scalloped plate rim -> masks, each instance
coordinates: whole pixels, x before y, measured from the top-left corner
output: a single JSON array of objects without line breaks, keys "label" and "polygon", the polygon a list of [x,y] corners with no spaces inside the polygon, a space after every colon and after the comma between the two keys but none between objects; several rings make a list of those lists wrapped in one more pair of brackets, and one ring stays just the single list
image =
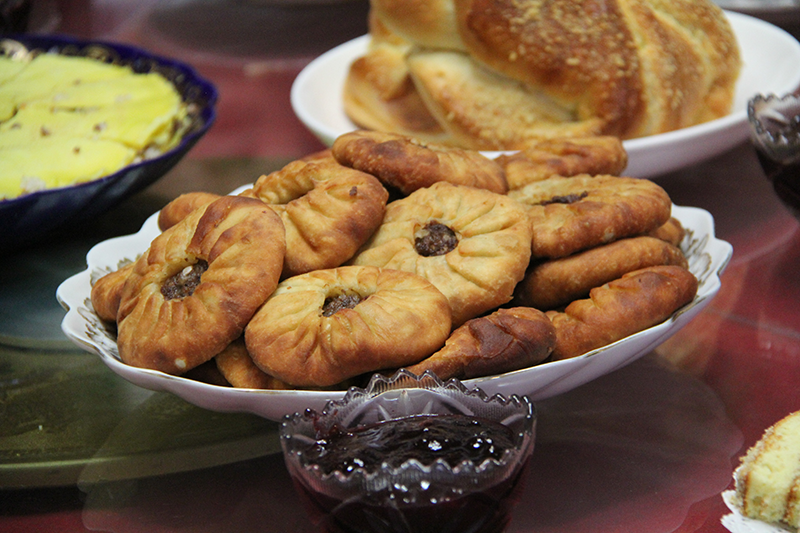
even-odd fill
[{"label": "scalloped plate rim", "polygon": [[[92,319],[98,329],[99,320],[93,312],[89,300],[92,276],[116,267],[121,259],[133,259],[128,252],[142,253],[158,232],[156,212],[146,220],[139,232],[102,241],[87,253],[87,268],[65,280],[57,289],[57,299],[67,312],[62,322],[62,329],[67,337],[81,349],[94,353],[115,373],[134,384],[152,390],[170,392],[197,406],[220,412],[249,412],[277,422],[285,415],[308,408],[321,409],[328,400],[341,398],[347,391],[288,391],[245,389],[217,386],[153,370],[137,368],[123,363],[115,353],[116,345],[109,339],[93,340],[89,332]],[[527,395],[533,402],[563,393],[623,366],[646,354],[686,324],[710,302],[721,287],[720,275],[730,261],[733,251],[731,244],[714,236],[714,221],[710,213],[702,208],[673,206],[673,213],[692,234],[688,239],[698,247],[690,256],[690,267],[700,279],[700,288],[695,299],[664,322],[576,358],[544,364],[494,376],[464,380],[467,387],[478,387],[488,394]],[[237,194],[248,187],[243,186],[230,194]]]}]

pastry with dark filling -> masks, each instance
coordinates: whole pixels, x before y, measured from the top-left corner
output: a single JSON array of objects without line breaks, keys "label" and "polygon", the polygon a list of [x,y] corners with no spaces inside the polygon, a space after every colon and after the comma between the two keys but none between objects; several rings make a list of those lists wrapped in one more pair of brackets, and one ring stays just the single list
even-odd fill
[{"label": "pastry with dark filling", "polygon": [[409,196],[389,203],[382,225],[351,262],[355,264],[403,270],[424,276],[445,295],[450,303],[455,326],[508,302],[516,285],[523,277],[530,258],[532,229],[524,207],[507,196],[476,188],[439,182],[430,187],[417,190]]},{"label": "pastry with dark filling", "polygon": [[451,327],[450,311],[447,298],[425,278],[408,272],[365,266],[345,266],[334,269],[318,270],[284,280],[252,319],[245,329],[246,347],[256,365],[269,375],[297,387],[323,387],[333,385],[364,373],[413,364],[439,349],[448,337]]},{"label": "pastry with dark filling", "polygon": [[279,280],[285,251],[284,226],[275,212],[262,202],[248,198],[227,196],[215,201],[205,209],[197,210],[153,240],[149,248],[134,264],[122,289],[117,317],[118,331],[117,343],[122,361],[133,366],[159,370],[171,374],[181,374],[208,361],[238,337],[257,309],[274,290]]}]

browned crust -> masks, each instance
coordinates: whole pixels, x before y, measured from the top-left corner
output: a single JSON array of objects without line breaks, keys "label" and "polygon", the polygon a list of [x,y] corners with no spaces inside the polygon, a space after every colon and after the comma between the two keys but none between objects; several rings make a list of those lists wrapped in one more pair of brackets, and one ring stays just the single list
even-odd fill
[{"label": "browned crust", "polygon": [[[382,224],[351,262],[357,264],[404,270],[418,274],[430,280],[450,301],[455,326],[508,302],[512,297],[514,287],[523,277],[530,259],[531,226],[524,207],[507,196],[485,190],[451,184],[447,182],[438,182],[430,187],[419,189],[407,197],[389,204]],[[450,228],[458,237],[457,247],[443,255],[423,256],[416,250],[415,241],[421,229],[431,222],[437,222]]]},{"label": "browned crust", "polygon": [[562,258],[543,262],[532,267],[515,290],[515,302],[519,304],[545,310],[559,307],[579,298],[585,298],[591,289],[619,278],[629,272],[656,265],[675,265],[687,268],[687,261],[681,250],[669,243],[659,239],[647,236],[642,236],[623,239]]},{"label": "browned crust", "polygon": [[431,113],[449,136],[443,143],[473,150],[510,150],[521,149],[541,140],[556,137],[580,137],[602,133],[602,123],[597,117],[577,118],[573,109],[565,108],[551,98],[534,91],[516,81],[485,68],[468,54],[444,50],[415,49],[406,59],[410,74],[420,96]]},{"label": "browned crust", "polygon": [[340,165],[328,152],[292,162],[281,169],[258,179],[250,194],[270,205],[280,216],[286,229],[287,249],[283,273],[284,278],[315,270],[337,267],[347,261],[372,234],[382,221],[389,194],[378,179],[366,173]]},{"label": "browned crust", "polygon": [[623,1],[591,0],[587,2],[560,0],[521,3],[513,0],[456,0],[461,35],[471,53],[490,67],[574,107],[579,118],[598,116],[604,124],[602,132],[626,138],[663,132],[723,116],[729,112],[741,63],[735,37],[721,9],[711,1]]},{"label": "browned crust", "polygon": [[645,106],[638,53],[625,15],[616,2],[610,1],[575,2],[571,0],[521,3],[510,0],[455,0],[461,35],[472,55],[493,69],[539,90],[558,100],[571,103],[579,120],[597,116],[602,120],[604,134],[618,135],[634,130]]},{"label": "browned crust", "polygon": [[[209,360],[239,336],[256,310],[274,290],[279,280],[285,247],[283,226],[278,216],[262,202],[249,198],[225,196],[212,203],[204,210],[196,210],[183,220],[154,239],[149,248],[136,262],[124,285],[117,314],[118,334],[117,342],[121,359],[132,366],[154,369],[173,374],[180,374]],[[200,260],[207,261],[208,267],[192,295],[167,300],[161,292],[162,284],[172,276]]]},{"label": "browned crust", "polygon": [[376,176],[382,182],[397,189],[406,195],[440,181],[479,188],[502,194],[506,193],[508,189],[502,167],[496,162],[477,152],[431,144],[397,134],[368,131],[357,131],[344,134],[337,138],[332,147],[333,156],[342,164]]},{"label": "browned crust", "polygon": [[[416,363],[443,345],[451,329],[450,311],[447,299],[425,278],[404,271],[357,266],[346,266],[335,269],[313,271],[283,281],[246,327],[245,338],[247,348],[257,366],[267,373],[287,383],[301,387],[321,387],[333,385],[360,374]],[[352,308],[345,308],[325,317],[322,310],[326,300],[343,294],[358,295],[362,300]]]},{"label": "browned crust", "polygon": [[727,115],[730,111],[742,62],[739,48],[734,33],[723,12],[714,2],[691,0],[649,0],[645,6],[638,2],[625,2],[635,36],[649,53],[640,53],[644,67],[642,77],[649,88],[647,98],[660,113],[661,121],[650,125],[650,129],[664,131],[712,120]]},{"label": "browned crust", "polygon": [[697,280],[687,269],[676,266],[656,266],[628,273],[619,279],[591,290],[589,299],[575,300],[562,312],[550,311],[546,313],[553,323],[557,336],[557,341],[552,358],[558,360],[579,356],[597,348],[604,346],[664,321],[683,306],[692,301],[697,291]]},{"label": "browned crust", "polygon": [[524,150],[499,156],[496,161],[504,168],[509,189],[517,189],[535,181],[543,180],[555,175],[567,177],[581,174],[594,175],[620,175],[627,165],[628,161],[627,154],[620,139],[610,136],[591,136],[584,138],[560,138],[541,141]]},{"label": "browned crust", "polygon": [[109,322],[116,322],[117,313],[118,311],[123,287],[128,276],[133,269],[134,263],[130,263],[121,267],[117,270],[109,273],[98,279],[93,285],[91,289],[90,298],[94,309],[97,315],[103,320]]},{"label": "browned crust", "polygon": [[181,195],[171,201],[160,210],[158,217],[158,226],[161,232],[173,226],[185,218],[194,210],[200,208],[205,207],[220,197],[220,195],[206,192],[190,192]]},{"label": "browned crust", "polygon": [[674,246],[679,246],[682,242],[686,234],[686,230],[678,219],[671,217],[667,222],[650,232],[649,236],[662,240],[671,244]]},{"label": "browned crust", "polygon": [[[730,111],[741,66],[741,55],[732,29],[722,10],[712,0],[555,0],[520,2],[516,0],[436,0],[432,1],[372,0],[372,49],[387,45],[396,47],[390,60],[378,53],[363,61],[359,59],[349,78],[344,106],[356,109],[350,116],[382,117],[379,130],[413,134],[404,128],[405,104],[393,110],[378,89],[387,87],[385,80],[401,80],[405,95],[413,95],[413,115],[433,117],[447,134],[440,142],[473,149],[494,150],[518,149],[545,138],[602,134],[628,139],[670,131],[726,116]],[[421,130],[418,137],[431,140]],[[373,127],[357,121],[363,127]]]},{"label": "browned crust", "polygon": [[556,339],[555,330],[551,322],[542,312],[531,308],[518,307],[506,309],[500,309],[489,315],[470,320],[452,332],[443,348],[417,364],[407,369],[419,375],[428,370],[433,372],[441,379],[457,378],[464,379],[503,373],[539,364],[549,356],[554,348]]},{"label": "browned crust", "polygon": [[381,131],[390,131],[410,135],[416,135],[443,140],[446,136],[439,124],[426,107],[409,74],[405,59],[410,44],[390,37],[381,38],[372,30],[373,38],[365,55],[356,59],[349,68],[343,89],[343,102],[345,112],[354,123],[363,128]]},{"label": "browned crust", "polygon": [[265,373],[256,366],[247,350],[242,336],[229,345],[213,358],[219,371],[232,387],[243,388],[281,390],[292,389],[290,386]]},{"label": "browned crust", "polygon": [[623,238],[644,234],[666,223],[671,215],[671,201],[669,195],[659,186],[650,180],[602,175],[598,176],[581,175],[572,177],[552,177],[509,192],[509,196],[528,206],[533,228],[532,252],[534,257],[558,258]]}]

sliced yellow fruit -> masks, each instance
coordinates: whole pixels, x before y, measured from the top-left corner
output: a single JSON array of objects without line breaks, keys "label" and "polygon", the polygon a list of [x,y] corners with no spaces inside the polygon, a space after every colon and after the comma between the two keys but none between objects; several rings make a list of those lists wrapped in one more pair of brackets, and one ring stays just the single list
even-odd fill
[{"label": "sliced yellow fruit", "polygon": [[18,74],[26,65],[26,63],[21,61],[17,61],[5,56],[0,56],[0,85],[1,85]]},{"label": "sliced yellow fruit", "polygon": [[131,71],[126,67],[109,64],[87,58],[66,56],[55,54],[40,54],[26,64],[24,68],[0,86],[0,102],[4,102],[0,111],[0,120],[7,120],[13,114],[15,107],[24,102],[34,100],[44,97],[60,87],[69,87],[100,80],[126,76],[131,76]]},{"label": "sliced yellow fruit", "polygon": [[110,174],[134,161],[137,154],[135,150],[113,141],[55,136],[41,139],[37,143],[27,146],[0,147],[0,198],[13,198],[23,194],[46,188],[62,187],[99,178]]},{"label": "sliced yellow fruit", "polygon": [[6,199],[44,188],[61,187],[109,175],[145,155],[156,155],[170,149],[180,141],[181,127],[186,117],[186,107],[173,84],[156,72],[138,74],[128,67],[108,64],[89,58],[45,53],[27,62],[4,58],[0,62],[0,199]]}]

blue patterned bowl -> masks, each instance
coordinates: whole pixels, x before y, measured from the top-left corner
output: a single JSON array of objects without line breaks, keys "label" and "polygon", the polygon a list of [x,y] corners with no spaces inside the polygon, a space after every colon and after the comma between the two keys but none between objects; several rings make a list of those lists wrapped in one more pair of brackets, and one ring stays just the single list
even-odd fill
[{"label": "blue patterned bowl", "polygon": [[215,119],[215,106],[218,94],[213,84],[200,76],[192,67],[177,61],[157,56],[136,47],[99,41],[87,41],[61,36],[8,35],[2,41],[11,40],[13,45],[20,44],[29,50],[40,50],[72,55],[82,55],[113,63],[129,65],[137,72],[158,71],[174,84],[188,106],[191,122],[180,143],[172,149],[158,156],[127,166],[112,174],[95,180],[70,186],[39,191],[8,200],[0,200],[0,251],[10,251],[36,242],[58,229],[93,218],[108,210],[124,199],[143,189],[163,176],[182,158],[209,129]]}]

